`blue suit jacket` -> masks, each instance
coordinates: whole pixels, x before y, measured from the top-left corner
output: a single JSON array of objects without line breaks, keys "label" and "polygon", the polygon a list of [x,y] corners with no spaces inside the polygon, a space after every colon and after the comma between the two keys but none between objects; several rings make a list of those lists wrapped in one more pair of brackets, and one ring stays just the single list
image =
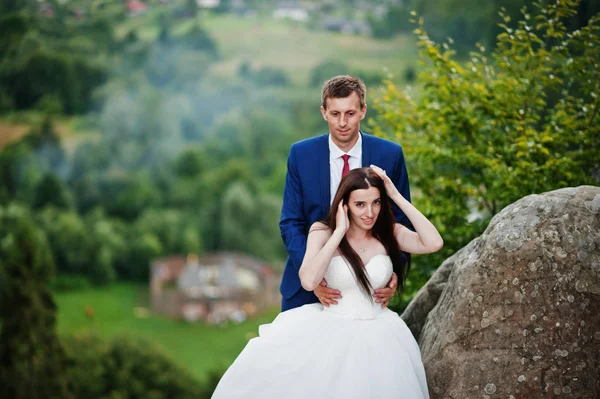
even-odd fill
[{"label": "blue suit jacket", "polygon": [[[328,133],[295,143],[291,147],[288,159],[287,172],[280,223],[280,231],[289,256],[283,273],[280,290],[283,297],[282,311],[318,301],[314,294],[302,289],[298,273],[305,253],[308,231],[313,222],[325,219],[330,207],[330,178]],[[404,197],[410,201],[410,194],[407,171],[402,148],[397,144],[362,132],[362,166],[376,165],[384,169]],[[394,204],[394,213],[397,221],[410,227],[409,219]]]}]

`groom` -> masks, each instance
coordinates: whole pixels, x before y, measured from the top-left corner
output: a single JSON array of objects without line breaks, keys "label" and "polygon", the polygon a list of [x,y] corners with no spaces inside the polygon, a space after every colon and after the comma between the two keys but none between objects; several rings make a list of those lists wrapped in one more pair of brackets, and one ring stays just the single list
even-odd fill
[{"label": "groom", "polygon": [[[325,218],[342,177],[349,170],[374,164],[384,169],[406,199],[410,201],[410,193],[407,173],[402,149],[398,144],[360,132],[360,122],[365,116],[367,107],[365,101],[366,87],[360,79],[350,76],[337,76],[325,82],[322,91],[321,113],[329,126],[329,133],[297,142],[292,145],[290,150],[280,223],[280,231],[289,256],[287,260],[280,288],[282,296],[282,311],[320,301],[325,307],[335,303],[341,296],[339,291],[327,287],[325,281],[313,292],[306,291],[301,286],[298,273],[305,253],[308,231],[313,223]],[[397,286],[397,278],[394,274],[387,287],[375,291],[376,301],[386,307]],[[408,218],[394,205],[394,213],[397,222],[410,226]]]}]

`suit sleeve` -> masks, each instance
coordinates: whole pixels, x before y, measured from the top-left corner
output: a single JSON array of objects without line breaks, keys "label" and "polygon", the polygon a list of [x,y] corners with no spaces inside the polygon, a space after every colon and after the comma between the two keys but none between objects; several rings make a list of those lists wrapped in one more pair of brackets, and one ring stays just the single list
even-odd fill
[{"label": "suit sleeve", "polygon": [[308,222],[303,211],[304,208],[302,186],[299,178],[294,147],[292,146],[288,160],[286,179],[284,190],[282,210],[279,225],[282,238],[291,261],[295,268],[299,270],[305,254],[307,238],[307,226]]},{"label": "suit sleeve", "polygon": [[[402,149],[399,147],[396,157],[393,182],[402,196],[410,202],[411,202],[408,174]],[[401,210],[395,205],[393,209],[396,221],[414,230],[411,222]]]}]

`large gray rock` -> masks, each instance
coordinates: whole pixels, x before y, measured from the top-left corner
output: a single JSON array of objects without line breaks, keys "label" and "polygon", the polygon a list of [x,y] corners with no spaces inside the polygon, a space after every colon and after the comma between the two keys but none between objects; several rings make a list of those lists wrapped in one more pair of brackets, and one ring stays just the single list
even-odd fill
[{"label": "large gray rock", "polygon": [[466,247],[465,247],[446,260],[440,265],[432,276],[427,282],[417,293],[411,301],[401,316],[413,334],[417,341],[419,338],[429,312],[434,308],[447,283],[448,278],[451,271],[457,258]]},{"label": "large gray rock", "polygon": [[560,397],[593,399],[600,398],[600,188],[588,186],[558,190],[540,195],[530,195],[505,208],[493,218],[484,234],[456,254],[447,270],[441,270],[437,282],[421,292],[404,318],[412,322],[413,331],[418,331],[424,314],[428,312],[419,340],[427,373],[432,398],[521,398],[526,399]]}]

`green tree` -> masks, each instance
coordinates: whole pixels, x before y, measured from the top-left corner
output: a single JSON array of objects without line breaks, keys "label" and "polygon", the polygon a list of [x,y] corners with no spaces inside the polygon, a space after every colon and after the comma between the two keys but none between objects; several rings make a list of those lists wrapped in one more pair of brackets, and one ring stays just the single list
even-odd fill
[{"label": "green tree", "polygon": [[52,206],[64,209],[71,209],[73,206],[73,200],[65,184],[53,173],[47,173],[36,186],[32,207],[37,208],[42,208],[46,206]]},{"label": "green tree", "polygon": [[[104,60],[100,54],[105,54],[111,46],[112,39],[109,25],[100,23],[101,19],[95,17],[100,12],[95,12],[91,18],[82,18],[75,21],[70,19],[68,7],[72,7],[56,1],[47,1],[42,5],[52,7],[55,13],[53,18],[40,17],[38,2],[29,0],[24,1],[2,0],[0,4],[0,71],[0,109],[26,109],[37,108],[46,111],[57,112],[63,110],[69,114],[85,112],[91,107],[93,89],[104,83],[107,77],[107,69],[99,61]],[[71,38],[77,36],[76,41]]]},{"label": "green tree", "polygon": [[0,0],[0,14],[4,14],[15,13],[22,11],[31,11],[35,9],[36,3],[34,0]]},{"label": "green tree", "polygon": [[41,173],[38,163],[33,152],[29,146],[22,142],[8,144],[0,153],[0,202],[5,203],[15,200],[20,200],[26,202],[32,199],[35,186]]},{"label": "green tree", "polygon": [[440,46],[430,39],[420,19],[417,29],[421,56],[427,63],[418,81],[421,89],[417,97],[397,88],[390,82],[385,93],[376,105],[380,112],[380,120],[375,123],[375,132],[382,135],[388,129],[396,133],[394,137],[405,149],[411,182],[419,194],[414,199],[417,206],[432,218],[445,240],[446,246],[440,253],[427,257],[429,265],[416,263],[422,273],[428,274],[446,257],[463,246],[481,232],[491,217],[507,205],[528,194],[584,184],[599,184],[600,153],[600,70],[596,64],[600,58],[600,19],[598,15],[591,18],[587,26],[571,32],[564,25],[576,12],[578,1],[560,0],[542,8],[536,18],[525,12],[516,29],[506,26],[491,54],[486,53],[483,46],[472,52],[468,62],[460,63],[454,59],[455,53],[447,43]]},{"label": "green tree", "polygon": [[405,32],[409,32],[412,28],[409,21],[410,19],[410,12],[414,6],[412,1],[410,2],[402,2],[401,4],[391,5],[383,17],[379,18],[373,15],[368,15],[367,20],[375,37],[380,38],[388,38],[398,33]]},{"label": "green tree", "polygon": [[52,248],[52,255],[59,273],[64,273],[86,275],[86,271],[91,259],[87,251],[89,236],[84,222],[77,213],[62,210],[55,208],[46,208],[37,214],[37,222],[44,231]]},{"label": "green tree", "polygon": [[46,117],[39,126],[35,128],[21,140],[28,145],[35,152],[35,156],[38,160],[40,165],[46,170],[50,169],[56,171],[64,167],[67,161],[65,152],[62,147],[61,140],[58,134],[55,130],[51,118]]},{"label": "green tree", "polygon": [[146,208],[156,204],[160,195],[150,178],[140,173],[122,176],[112,176],[106,181],[108,190],[107,191],[113,193],[109,196],[105,196],[102,202],[106,210],[109,215],[131,221],[135,220],[143,211]]},{"label": "green tree", "polygon": [[251,250],[251,240],[250,233],[253,227],[254,220],[253,216],[256,210],[255,197],[242,182],[233,182],[227,189],[223,196],[222,203],[222,219],[220,222],[222,226],[222,244],[224,249],[243,252]]},{"label": "green tree", "polygon": [[326,60],[315,66],[311,71],[309,80],[311,86],[319,87],[323,85],[325,81],[336,75],[342,75],[350,73],[350,69],[347,65],[342,62],[338,60]]},{"label": "green tree", "polygon": [[[198,224],[195,217],[182,211],[171,209],[167,209],[147,208],[135,222],[134,234],[137,235],[136,240],[142,237],[146,234],[150,234],[158,238],[163,250],[163,255],[170,254],[176,254],[199,253],[203,251],[203,245]],[[159,248],[148,236],[144,239],[145,243],[141,247],[146,248]],[[157,254],[155,249],[151,254]]]},{"label": "green tree", "polygon": [[0,202],[7,202],[15,200],[32,204],[39,193],[39,183],[43,176],[51,171],[59,171],[64,169],[67,160],[59,138],[52,126],[50,119],[44,118],[42,124],[18,141],[9,144],[0,151]]},{"label": "green tree", "polygon": [[113,264],[117,255],[124,249],[123,235],[111,220],[107,219],[102,212],[90,212],[84,219],[74,212],[60,210],[56,208],[46,208],[37,214],[37,221],[45,232],[51,245],[55,263],[59,272],[64,274],[84,276],[90,281],[96,284],[105,284],[113,280],[116,275]]},{"label": "green tree", "polygon": [[0,382],[3,396],[17,399],[54,397],[67,398],[71,397],[68,384],[67,372],[68,362],[55,330],[56,326],[55,312],[56,306],[48,286],[48,282],[54,271],[51,252],[43,232],[37,228],[27,209],[14,205],[0,207],[0,274],[2,280],[0,295],[0,320],[2,324],[0,335]]},{"label": "green tree", "polygon": [[174,168],[177,175],[181,177],[194,178],[201,174],[207,167],[205,158],[203,154],[196,149],[188,149],[181,153],[177,158],[175,162]]},{"label": "green tree", "polygon": [[116,221],[106,218],[102,212],[98,211],[87,214],[84,220],[87,230],[86,234],[88,238],[86,247],[87,261],[85,271],[91,282],[101,285],[110,283],[115,280],[116,276],[115,264],[117,256],[126,248],[125,238]]},{"label": "green tree", "polygon": [[107,146],[110,156],[111,166],[123,168],[128,171],[138,171],[142,169],[147,169],[165,157],[165,153],[175,152],[180,149],[182,142],[180,124],[176,110],[169,108],[168,97],[162,92],[146,85],[142,84],[133,92],[128,88],[121,88],[112,91],[102,112],[100,119],[101,128],[104,134],[103,139]]},{"label": "green tree", "polygon": [[[206,52],[210,56],[214,58],[218,58],[219,54],[217,44],[213,38],[209,34],[200,24],[196,22],[190,30],[181,38],[184,45],[193,50],[198,51]],[[193,1],[195,6],[197,7],[194,0]]]},{"label": "green tree", "polygon": [[120,277],[127,279],[148,282],[150,274],[149,271],[151,262],[156,258],[165,253],[162,245],[158,238],[153,234],[148,232],[146,233],[136,233],[132,235],[125,259],[125,260],[118,269]]},{"label": "green tree", "polygon": [[208,399],[211,393],[205,392],[205,388],[194,379],[189,373],[177,366],[157,348],[149,342],[121,337],[115,338],[108,342],[91,335],[83,335],[66,338],[65,344],[69,356],[73,363],[70,372],[73,382],[74,392],[77,398],[153,398],[157,399],[180,398],[193,398]]},{"label": "green tree", "polygon": [[222,249],[244,252],[252,254],[262,258],[272,260],[281,259],[286,255],[280,237],[278,223],[281,201],[279,197],[258,193],[253,193],[241,182],[234,182],[226,189],[221,202],[223,210],[221,215],[222,237]]},{"label": "green tree", "polygon": [[285,86],[289,85],[289,79],[286,73],[283,69],[275,67],[269,66],[263,66],[253,71],[252,81],[261,86]]},{"label": "green tree", "polygon": [[205,187],[205,194],[207,201],[201,203],[199,218],[203,222],[201,226],[204,246],[207,250],[219,250],[223,249],[223,243],[222,226],[224,207],[222,203],[223,194],[229,187],[231,183],[238,181],[242,182],[245,187],[253,190],[256,185],[256,179],[249,164],[245,159],[236,157],[223,164],[217,169],[203,175],[202,178],[202,186]]}]

